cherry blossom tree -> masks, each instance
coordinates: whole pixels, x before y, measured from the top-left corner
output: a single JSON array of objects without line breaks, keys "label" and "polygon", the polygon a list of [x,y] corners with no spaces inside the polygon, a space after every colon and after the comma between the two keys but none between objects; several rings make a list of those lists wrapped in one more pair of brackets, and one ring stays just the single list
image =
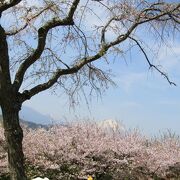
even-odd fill
[{"label": "cherry blossom tree", "polygon": [[[94,0],[41,0],[37,1],[17,0],[1,0],[0,3],[0,67],[0,105],[2,110],[5,139],[7,143],[8,159],[10,174],[12,180],[22,180],[26,179],[24,168],[24,157],[22,148],[23,132],[19,123],[19,112],[23,103],[37,94],[50,88],[59,86],[63,90],[72,98],[74,94],[85,86],[89,86],[96,91],[101,91],[108,86],[112,82],[108,73],[104,69],[99,67],[96,61],[109,64],[108,54],[114,55],[123,53],[122,44],[138,47],[144,56],[149,67],[160,73],[171,85],[175,85],[164,71],[151,61],[146,50],[146,46],[142,43],[144,35],[138,32],[144,28],[149,29],[148,33],[158,40],[164,43],[163,39],[168,33],[179,34],[180,15],[180,3],[169,3],[165,1],[125,0],[104,0],[100,1]],[[100,24],[93,26],[93,17],[101,20]],[[99,15],[100,10],[103,14]]]}]

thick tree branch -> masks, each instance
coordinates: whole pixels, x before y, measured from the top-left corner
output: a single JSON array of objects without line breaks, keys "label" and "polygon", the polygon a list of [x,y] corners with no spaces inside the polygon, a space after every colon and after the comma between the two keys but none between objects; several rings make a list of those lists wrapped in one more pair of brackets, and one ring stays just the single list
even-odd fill
[{"label": "thick tree branch", "polygon": [[8,46],[5,31],[1,25],[0,26],[0,108],[5,102],[6,98],[5,94],[9,91],[11,90],[11,80],[9,67],[9,63]]},{"label": "thick tree branch", "polygon": [[65,75],[77,73],[83,66],[100,58],[105,55],[108,49],[107,46],[103,46],[98,53],[93,56],[87,57],[89,58],[84,58],[80,60],[74,65],[70,68],[66,69],[58,69],[51,78],[50,80],[45,83],[38,85],[31,89],[27,91],[27,90],[22,93],[22,98],[21,100],[22,102],[43,91],[48,89],[53,86],[62,75]]},{"label": "thick tree branch", "polygon": [[58,18],[54,18],[48,22],[38,30],[38,45],[36,49],[33,54],[26,59],[20,66],[15,76],[15,79],[13,84],[18,91],[23,81],[24,76],[28,68],[39,59],[43,52],[45,48],[46,42],[47,34],[49,30],[58,26],[63,26],[74,25],[73,16],[78,4],[80,0],[74,0],[70,9],[67,17],[63,19],[62,20]]},{"label": "thick tree branch", "polygon": [[1,25],[0,26],[0,89],[5,87],[5,85],[10,85],[11,83],[10,73],[9,66],[9,62],[8,47],[5,31]]},{"label": "thick tree branch", "polygon": [[81,0],[74,0],[71,6],[70,10],[68,14],[68,18],[73,19],[74,14],[80,1]]},{"label": "thick tree branch", "polygon": [[138,24],[136,23],[134,24],[133,24],[129,31],[124,35],[122,37],[118,37],[115,41],[108,44],[103,44],[101,48],[98,52],[98,53],[93,56],[88,57],[80,60],[74,65],[70,68],[66,69],[58,69],[51,78],[50,80],[45,83],[38,85],[31,89],[27,91],[27,90],[22,93],[22,102],[43,91],[48,89],[54,85],[62,75],[65,75],[77,73],[81,68],[87,64],[92,62],[96,60],[101,58],[102,57],[107,53],[108,49],[115,45],[120,43],[124,41],[124,40],[128,38],[128,37]]},{"label": "thick tree branch", "polygon": [[36,49],[33,54],[26,59],[20,66],[16,74],[14,82],[14,85],[17,90],[19,89],[23,81],[24,76],[26,71],[35,61],[39,59],[43,52],[46,44],[46,39],[48,31],[53,28],[59,26],[73,25],[74,24],[72,20],[68,19],[61,20],[57,19],[54,19],[48,22],[38,30],[38,44]]}]

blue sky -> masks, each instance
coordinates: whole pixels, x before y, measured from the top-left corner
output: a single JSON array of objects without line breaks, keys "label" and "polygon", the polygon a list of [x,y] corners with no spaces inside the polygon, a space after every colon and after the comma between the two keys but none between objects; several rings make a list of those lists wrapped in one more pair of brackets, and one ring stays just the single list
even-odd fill
[{"label": "blue sky", "polygon": [[89,103],[88,107],[86,102],[82,100],[80,104],[74,109],[69,108],[68,97],[58,92],[56,96],[49,91],[44,92],[32,98],[31,101],[26,102],[25,105],[31,107],[44,114],[51,115],[55,119],[62,120],[67,119],[68,121],[80,119],[90,119],[98,121],[105,119],[114,119],[120,121],[128,128],[138,128],[146,134],[153,135],[166,131],[169,129],[173,132],[180,134],[180,60],[180,40],[176,39],[173,43],[170,40],[171,48],[162,47],[159,51],[159,56],[153,61],[162,65],[163,69],[168,73],[171,80],[175,82],[178,86],[170,86],[166,80],[159,74],[155,71],[150,71],[144,58],[135,47],[131,54],[127,54],[126,63],[120,58],[110,65],[115,76],[113,79],[116,83],[118,87],[111,87],[103,94],[102,98],[98,98],[94,97]]},{"label": "blue sky", "polygon": [[[26,102],[25,105],[31,107],[44,114],[51,115],[54,119],[61,120],[67,119],[68,121],[82,119],[91,119],[97,121],[105,119],[114,119],[120,121],[128,128],[138,128],[146,134],[151,135],[157,134],[159,131],[164,132],[168,129],[180,135],[180,34],[174,40],[166,35],[166,41],[168,47],[162,45],[160,49],[155,38],[154,42],[149,33],[147,33],[146,29],[141,29],[138,33],[139,36],[144,38],[145,42],[159,52],[158,56],[153,56],[153,52],[148,52],[155,65],[162,65],[162,70],[168,73],[170,80],[174,81],[178,86],[170,86],[166,80],[159,74],[155,71],[148,70],[148,65],[144,57],[137,48],[132,49],[132,51],[127,53],[125,62],[122,57],[117,58],[115,62],[109,64],[115,77],[113,79],[117,85],[117,87],[110,87],[103,95],[101,99],[94,96],[87,106],[86,101],[82,100],[75,109],[69,108],[68,97],[57,91],[57,95],[54,95],[49,91],[44,92],[32,98],[31,101]],[[96,17],[86,20],[86,28],[90,29],[93,24],[102,24]],[[103,11],[95,10],[99,15],[101,17],[103,17]],[[112,33],[108,31],[108,38],[112,38]],[[114,56],[108,56],[108,58],[111,62]],[[102,68],[107,68],[106,64],[101,64]],[[171,2],[177,2],[176,0]]]}]

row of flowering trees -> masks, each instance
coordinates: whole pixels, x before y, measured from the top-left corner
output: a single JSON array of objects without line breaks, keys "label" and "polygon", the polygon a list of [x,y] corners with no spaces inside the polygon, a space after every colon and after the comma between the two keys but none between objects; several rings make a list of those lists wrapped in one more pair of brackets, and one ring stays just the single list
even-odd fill
[{"label": "row of flowering trees", "polygon": [[[137,131],[116,131],[108,132],[94,123],[80,123],[78,124],[73,124],[70,126],[54,126],[47,130],[42,128],[34,130],[26,128],[24,138],[23,145],[26,161],[26,169],[28,176],[33,177],[37,176],[37,175],[54,179],[87,179],[88,176],[92,176],[96,179],[121,179],[133,177],[142,178],[162,177],[165,178],[175,177],[176,178],[180,177],[178,170],[180,162],[180,139],[177,137],[166,136],[165,138],[151,140],[142,135]],[[0,127],[0,172],[6,173],[7,167],[7,156],[5,152],[6,146],[4,142],[3,129]]]}]

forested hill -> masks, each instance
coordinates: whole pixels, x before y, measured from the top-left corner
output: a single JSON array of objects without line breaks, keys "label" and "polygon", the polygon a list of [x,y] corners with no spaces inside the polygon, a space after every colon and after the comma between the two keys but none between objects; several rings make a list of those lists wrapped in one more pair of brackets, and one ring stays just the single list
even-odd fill
[{"label": "forested hill", "polygon": [[[29,128],[33,129],[40,128],[45,128],[49,127],[44,125],[33,123],[34,122],[27,121],[20,119],[21,124],[22,124],[28,127]],[[2,121],[3,119],[2,115],[0,115],[0,126],[2,126]]]}]

